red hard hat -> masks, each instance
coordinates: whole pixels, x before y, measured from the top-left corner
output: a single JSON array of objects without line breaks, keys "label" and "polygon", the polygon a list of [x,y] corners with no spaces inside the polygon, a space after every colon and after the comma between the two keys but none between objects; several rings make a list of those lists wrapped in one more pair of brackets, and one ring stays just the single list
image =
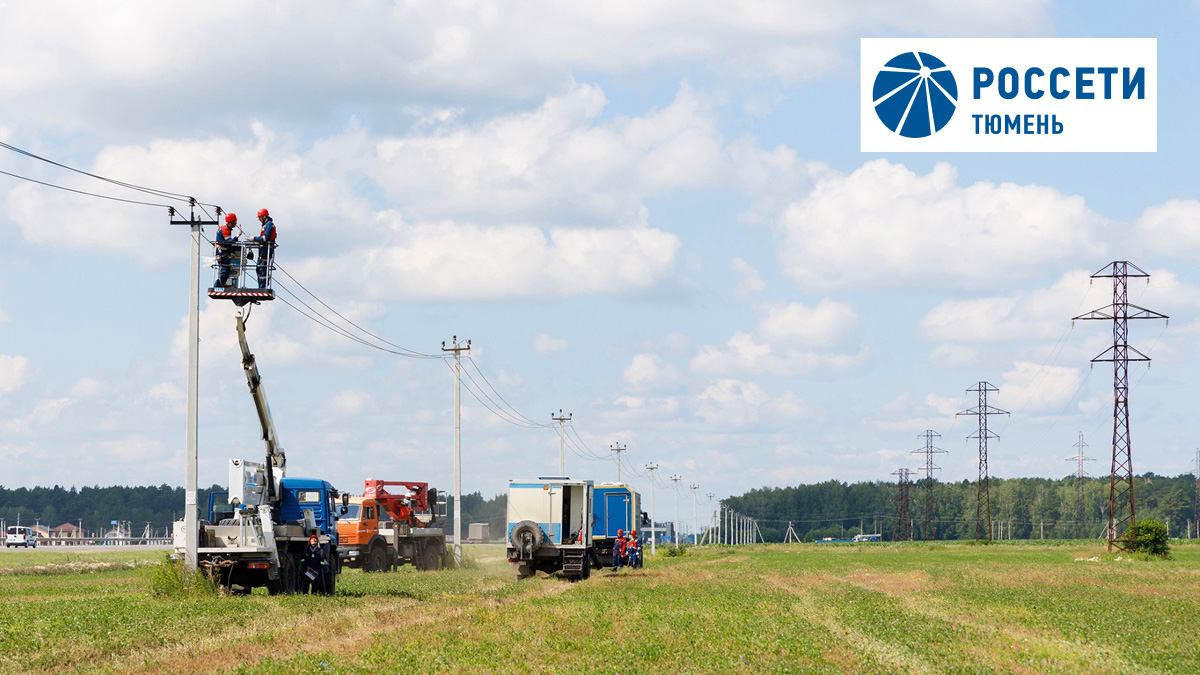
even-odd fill
[{"label": "red hard hat", "polygon": [[636,530],[632,530],[631,529],[630,534],[636,535]]},{"label": "red hard hat", "polygon": [[267,209],[265,208],[261,208],[257,213],[257,217],[265,217],[270,215]]},{"label": "red hard hat", "polygon": [[225,224],[232,224],[237,222],[237,218],[236,214],[232,213],[228,213],[225,218]]},{"label": "red hard hat", "polygon": [[621,529],[618,529],[618,534],[620,535],[624,533],[625,532]]},{"label": "red hard hat", "polygon": [[309,540],[311,542],[315,542],[319,541],[319,539],[317,535],[313,534],[314,535],[310,535]]}]

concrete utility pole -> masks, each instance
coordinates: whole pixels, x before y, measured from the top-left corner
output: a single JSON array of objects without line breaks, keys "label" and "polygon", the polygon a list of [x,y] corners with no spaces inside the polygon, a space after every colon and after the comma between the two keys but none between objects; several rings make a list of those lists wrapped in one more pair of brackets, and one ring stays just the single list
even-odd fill
[{"label": "concrete utility pole", "polygon": [[697,496],[698,484],[692,484],[688,485],[693,492],[693,545],[699,545],[699,535],[697,513]]},{"label": "concrete utility pole", "polygon": [[705,539],[706,543],[710,545],[714,542],[712,538],[715,528],[715,517],[712,502],[714,495],[713,493],[707,493],[707,496],[709,504],[709,521]]},{"label": "concrete utility pole", "polygon": [[656,463],[649,463],[644,466],[650,473],[651,499],[650,522],[651,520],[651,550],[652,556],[656,556],[656,542],[658,537],[657,530],[657,524],[655,512],[655,472],[660,466]]},{"label": "concrete utility pole", "polygon": [[552,412],[552,420],[559,422],[560,428],[560,447],[559,476],[566,477],[565,468],[565,422],[572,420],[572,413],[567,413],[565,417],[561,408],[557,417]]},{"label": "concrete utility pole", "polygon": [[1200,538],[1200,449],[1196,450],[1196,470],[1195,474],[1196,482],[1196,487],[1194,499],[1194,517],[1192,522],[1195,524],[1197,532],[1196,533],[1197,538]]},{"label": "concrete utility pole", "polygon": [[627,451],[627,444],[622,446],[614,442],[610,447],[611,451],[616,454],[617,474],[617,482],[621,484],[621,458],[620,453]]},{"label": "concrete utility pole", "polygon": [[[217,225],[217,220],[197,220],[195,213],[196,200],[190,199],[190,211],[188,220],[177,220],[174,208],[169,208],[170,225],[189,225],[191,236],[189,299],[188,375],[187,401],[185,493],[184,517],[185,565],[196,570],[198,561],[198,542],[199,518],[197,498],[198,486],[198,413],[199,337],[200,269],[200,242],[203,225]],[[219,218],[222,212],[218,207],[216,213]]]},{"label": "concrete utility pole", "polygon": [[678,500],[678,484],[682,477],[676,473],[669,478],[674,482],[674,509],[675,511],[673,527],[674,535],[674,544],[677,548],[679,545],[679,533]]},{"label": "concrete utility pole", "polygon": [[454,506],[453,510],[454,524],[454,558],[456,566],[460,566],[462,559],[461,488],[461,409],[460,404],[461,370],[460,355],[462,351],[470,351],[471,341],[467,339],[466,346],[460,346],[457,340],[457,336],[452,336],[452,346],[447,348],[443,340],[442,347],[442,352],[453,352],[455,361],[454,422]]}]

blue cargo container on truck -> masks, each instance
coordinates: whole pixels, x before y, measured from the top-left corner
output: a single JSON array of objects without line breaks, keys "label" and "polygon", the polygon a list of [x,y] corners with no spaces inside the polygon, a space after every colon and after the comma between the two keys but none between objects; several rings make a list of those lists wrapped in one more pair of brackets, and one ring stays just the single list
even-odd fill
[{"label": "blue cargo container on truck", "polygon": [[646,541],[648,520],[641,510],[641,499],[640,494],[627,485],[620,483],[602,483],[594,489],[594,520],[593,539],[596,556],[602,566],[611,566],[613,546],[619,530],[626,533],[636,529],[640,541]]}]

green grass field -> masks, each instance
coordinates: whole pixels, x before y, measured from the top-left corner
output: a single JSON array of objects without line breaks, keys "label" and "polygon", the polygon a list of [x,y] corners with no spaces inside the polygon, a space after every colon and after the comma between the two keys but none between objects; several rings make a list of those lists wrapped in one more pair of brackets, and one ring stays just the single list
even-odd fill
[{"label": "green grass field", "polygon": [[600,572],[581,584],[544,576],[517,583],[499,547],[469,547],[473,568],[444,572],[344,573],[334,597],[154,597],[148,589],[153,555],[122,552],[75,557],[54,551],[0,553],[0,672],[298,673],[673,672],[817,672],[886,673],[959,672],[1200,673],[1200,546],[1176,544],[1172,561],[1117,558],[1091,542],[1013,545],[913,544],[761,546],[755,548],[691,550],[684,557],[649,560],[643,571]]}]

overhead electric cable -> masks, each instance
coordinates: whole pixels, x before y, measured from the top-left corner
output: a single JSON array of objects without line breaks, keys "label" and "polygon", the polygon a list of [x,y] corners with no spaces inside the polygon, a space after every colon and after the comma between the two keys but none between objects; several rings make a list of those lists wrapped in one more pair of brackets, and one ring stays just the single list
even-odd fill
[{"label": "overhead electric cable", "polygon": [[9,172],[0,170],[0,174],[41,185],[82,195],[104,199],[118,202],[164,208],[171,208],[170,205],[121,198],[84,191],[35,179]]},{"label": "overhead electric cable", "polygon": [[[82,170],[50,159],[25,150],[7,143],[0,142],[0,147],[28,157],[83,175],[115,185],[165,198],[188,202],[192,200],[192,196],[157,189],[117,180]],[[205,203],[205,205],[215,207],[218,205]]]}]

